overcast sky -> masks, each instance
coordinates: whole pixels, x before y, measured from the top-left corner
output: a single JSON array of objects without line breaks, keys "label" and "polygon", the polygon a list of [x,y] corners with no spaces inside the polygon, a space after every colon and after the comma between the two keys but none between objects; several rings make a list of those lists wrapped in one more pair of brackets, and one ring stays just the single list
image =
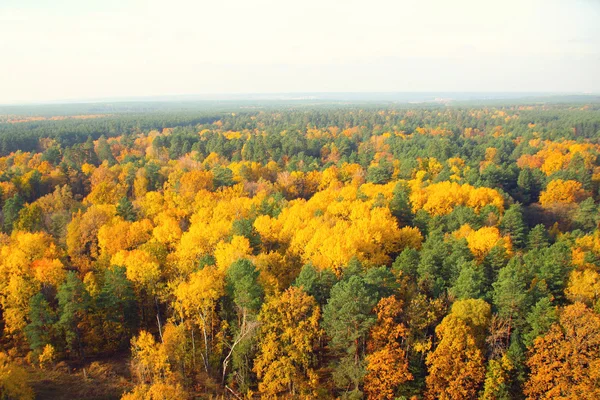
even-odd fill
[{"label": "overcast sky", "polygon": [[165,95],[225,93],[431,91],[457,91],[600,92],[600,0],[404,0],[211,0],[0,0],[0,103]]}]

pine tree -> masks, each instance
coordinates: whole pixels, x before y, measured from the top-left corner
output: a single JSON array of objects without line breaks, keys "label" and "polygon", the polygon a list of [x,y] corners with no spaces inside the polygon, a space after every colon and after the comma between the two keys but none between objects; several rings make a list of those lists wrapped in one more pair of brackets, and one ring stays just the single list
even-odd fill
[{"label": "pine tree", "polygon": [[586,199],[580,203],[576,212],[573,219],[573,222],[576,228],[580,229],[587,232],[590,232],[597,228],[599,219],[598,212],[598,208],[595,203],[593,198],[591,197]]},{"label": "pine tree", "polygon": [[116,342],[108,344],[119,346],[127,344],[137,325],[138,321],[136,297],[133,287],[133,283],[126,278],[126,268],[119,266],[113,266],[104,272],[103,283],[96,301],[97,306],[103,318],[108,324],[110,331],[106,333],[108,342]]},{"label": "pine tree", "polygon": [[358,275],[354,275],[345,280],[341,281],[332,288],[331,295],[323,313],[323,325],[330,340],[330,347],[339,358],[334,367],[334,380],[338,389],[352,387],[354,395],[360,393],[360,385],[365,374],[364,363],[364,349],[368,333],[375,320],[371,312],[377,301],[370,293],[368,288],[363,279]]},{"label": "pine tree", "polygon": [[310,295],[314,297],[318,304],[324,306],[329,298],[331,289],[337,281],[335,274],[330,269],[322,270],[318,270],[311,264],[305,264],[302,268],[293,285],[300,288]]},{"label": "pine tree", "polygon": [[473,261],[467,262],[463,261],[460,265],[460,272],[456,281],[450,290],[450,293],[458,299],[475,299],[483,297],[485,293],[485,278],[482,266],[478,265]]},{"label": "pine tree", "polygon": [[60,286],[57,294],[59,317],[56,326],[63,333],[68,349],[71,353],[77,354],[82,360],[85,356],[84,349],[85,347],[83,342],[84,334],[81,329],[81,324],[85,318],[90,306],[90,297],[83,283],[77,276],[75,272],[71,271],[67,274],[66,282]]},{"label": "pine tree", "polygon": [[29,318],[31,322],[26,326],[25,331],[29,346],[33,352],[39,352],[43,349],[45,345],[53,343],[56,338],[56,333],[53,325],[54,325],[57,319],[56,314],[42,293],[39,293],[31,298],[29,306]]},{"label": "pine tree", "polygon": [[132,203],[127,196],[123,196],[117,204],[117,214],[126,220],[132,222],[136,220],[137,216],[134,207]]},{"label": "pine tree", "polygon": [[541,249],[545,248],[549,246],[549,238],[548,233],[544,225],[538,224],[529,232],[528,237],[528,248],[533,250],[534,249]]},{"label": "pine tree", "polygon": [[103,134],[98,140],[98,143],[96,149],[96,153],[98,158],[100,162],[107,161],[110,166],[114,165],[116,162],[109,144],[108,143],[106,138]]},{"label": "pine tree", "polygon": [[400,182],[394,187],[393,196],[390,202],[389,206],[392,213],[397,219],[401,226],[407,226],[412,224],[414,216],[409,198],[410,192],[408,185],[404,182]]},{"label": "pine tree", "polygon": [[510,236],[511,242],[515,247],[520,248],[524,245],[526,234],[526,226],[523,220],[523,209],[521,204],[517,203],[510,206],[503,216],[499,226],[502,232],[501,234]]},{"label": "pine tree", "polygon": [[19,213],[24,206],[24,202],[21,196],[18,193],[6,201],[2,209],[3,219],[3,231],[6,233],[11,233],[14,225],[18,219]]}]

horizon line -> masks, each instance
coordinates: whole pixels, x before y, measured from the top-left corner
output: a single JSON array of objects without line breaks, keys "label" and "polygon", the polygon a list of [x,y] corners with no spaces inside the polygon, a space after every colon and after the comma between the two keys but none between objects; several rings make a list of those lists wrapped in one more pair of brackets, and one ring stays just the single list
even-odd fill
[{"label": "horizon line", "polygon": [[[479,100],[501,100],[537,96],[547,97],[560,96],[600,96],[600,92],[574,91],[302,91],[290,92],[238,92],[216,93],[181,94],[135,95],[108,97],[71,98],[60,99],[7,102],[0,102],[0,107],[11,106],[32,106],[55,105],[117,103],[143,102],[206,101],[292,101],[313,100],[336,101],[352,101],[348,99],[336,98],[331,96],[363,96],[424,95],[445,95],[480,96],[484,97],[457,100],[452,98],[445,99],[450,101]],[[380,99],[372,98],[361,100],[370,102],[377,101],[388,102],[393,101],[406,103],[411,101],[404,99]],[[323,96],[328,97],[320,99],[316,96]],[[362,99],[351,99],[356,102]],[[496,96],[491,98],[487,96]]]}]

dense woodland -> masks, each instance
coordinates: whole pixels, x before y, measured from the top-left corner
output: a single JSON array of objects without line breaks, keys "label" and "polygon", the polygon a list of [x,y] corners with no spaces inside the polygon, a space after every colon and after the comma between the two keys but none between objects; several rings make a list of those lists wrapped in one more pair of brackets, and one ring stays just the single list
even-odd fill
[{"label": "dense woodland", "polygon": [[94,380],[93,370],[106,359],[122,359],[130,373],[118,383],[123,399],[243,398],[444,399],[600,399],[600,193],[600,107],[599,103],[478,106],[385,106],[291,107],[195,112],[99,113],[65,116],[0,115],[0,399],[34,399],[30,376],[38,371],[84,371],[81,379]]}]

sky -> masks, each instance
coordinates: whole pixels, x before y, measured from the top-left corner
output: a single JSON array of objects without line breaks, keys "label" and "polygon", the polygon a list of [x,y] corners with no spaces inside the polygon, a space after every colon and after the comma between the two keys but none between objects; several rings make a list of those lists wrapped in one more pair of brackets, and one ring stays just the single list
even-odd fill
[{"label": "sky", "polygon": [[0,0],[0,104],[112,98],[140,96],[259,93],[334,92],[600,92],[600,0],[296,0]]}]

